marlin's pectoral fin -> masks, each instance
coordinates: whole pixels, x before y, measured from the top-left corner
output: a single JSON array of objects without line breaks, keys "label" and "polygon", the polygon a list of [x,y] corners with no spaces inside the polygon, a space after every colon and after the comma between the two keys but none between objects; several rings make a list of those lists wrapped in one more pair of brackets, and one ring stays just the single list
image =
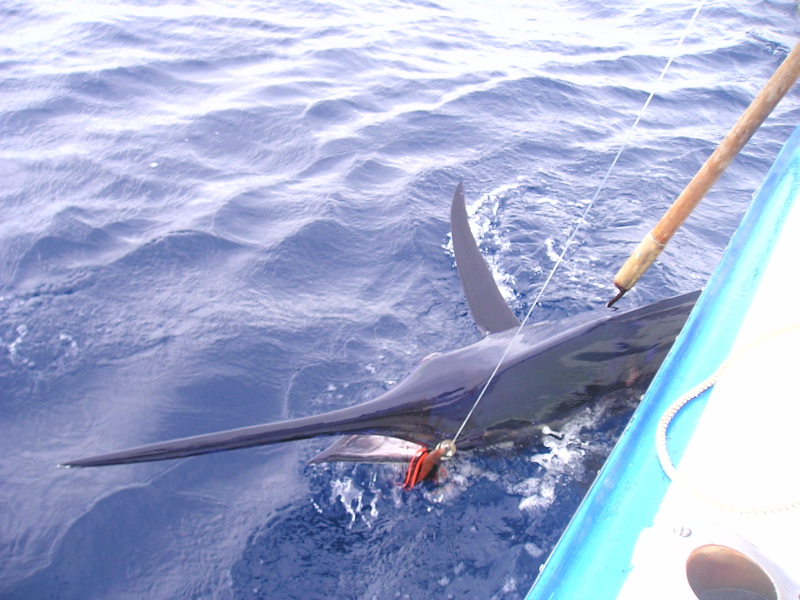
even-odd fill
[{"label": "marlin's pectoral fin", "polygon": [[411,442],[388,436],[374,435],[353,435],[341,438],[324,451],[313,457],[308,463],[321,463],[347,461],[378,463],[408,463],[424,446]]},{"label": "marlin's pectoral fin", "polygon": [[495,333],[518,327],[520,323],[504,299],[485,260],[481,254],[470,229],[463,190],[463,184],[459,183],[455,191],[451,207],[451,229],[457,268],[471,313],[477,325],[485,333]]}]

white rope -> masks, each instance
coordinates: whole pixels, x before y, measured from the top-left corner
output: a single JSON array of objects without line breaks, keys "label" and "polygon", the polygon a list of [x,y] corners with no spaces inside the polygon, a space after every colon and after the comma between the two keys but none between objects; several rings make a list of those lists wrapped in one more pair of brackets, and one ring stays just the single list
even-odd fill
[{"label": "white rope", "polygon": [[711,376],[684,394],[672,403],[663,414],[658,424],[655,436],[656,451],[663,470],[669,479],[686,489],[696,496],[714,505],[729,511],[750,515],[775,513],[800,508],[800,498],[784,503],[762,506],[745,505],[725,501],[708,492],[701,490],[678,475],[669,455],[667,441],[667,431],[670,424],[679,411],[691,401],[716,384],[732,365],[765,341],[789,332],[800,330],[800,322],[768,332],[748,344],[734,355],[726,359]]},{"label": "white rope", "polygon": [[654,84],[653,89],[641,109],[601,182],[586,208],[576,223],[554,265],[549,273],[540,290],[506,348],[501,358],[489,377],[467,415],[451,441],[455,443],[491,384],[521,331],[528,321],[533,311],[563,260],[566,253],[593,206],[599,195],[604,188],[609,177],[653,97],[656,93],[661,82],[677,54],[706,0],[700,0],[693,14],[660,75]]}]

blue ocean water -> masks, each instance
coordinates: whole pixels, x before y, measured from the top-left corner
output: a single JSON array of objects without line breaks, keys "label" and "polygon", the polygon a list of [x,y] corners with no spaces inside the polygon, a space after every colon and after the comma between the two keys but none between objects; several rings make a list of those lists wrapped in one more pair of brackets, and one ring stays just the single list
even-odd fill
[{"label": "blue ocean water", "polygon": [[[401,493],[399,468],[367,465],[305,465],[328,442],[317,440],[147,465],[67,471],[54,468],[66,459],[172,438],[324,411],[369,399],[399,380],[424,356],[477,340],[448,247],[448,208],[454,185],[463,179],[484,250],[516,313],[526,312],[572,228],[593,195],[696,6],[662,1],[497,3],[473,0],[358,2],[58,2],[0,2],[0,408],[0,595],[5,598],[522,598],[636,404],[623,394],[600,399],[541,446],[460,454],[444,484]],[[611,279],[629,252],[693,175],[800,36],[795,1],[722,3],[710,1],[704,9],[534,315],[540,321],[600,307],[613,295]],[[700,287],[707,280],[767,168],[800,118],[800,90],[793,89],[625,302],[632,306]]]}]

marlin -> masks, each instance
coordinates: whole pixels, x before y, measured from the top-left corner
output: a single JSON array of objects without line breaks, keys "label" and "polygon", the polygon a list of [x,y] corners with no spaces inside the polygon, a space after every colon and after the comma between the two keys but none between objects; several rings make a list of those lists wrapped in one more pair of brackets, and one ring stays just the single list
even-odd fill
[{"label": "marlin", "polygon": [[66,462],[60,467],[88,467],[156,461],[324,436],[345,436],[310,462],[350,460],[365,462],[397,462],[433,448],[459,431],[459,451],[511,441],[521,443],[542,435],[543,427],[556,427],[593,400],[606,393],[625,388],[641,394],[646,389],[685,322],[700,292],[692,292],[627,311],[604,308],[555,321],[522,326],[501,294],[470,230],[462,183],[457,184],[450,215],[455,261],[470,312],[484,338],[464,348],[425,357],[412,373],[386,393],[367,402],[321,414],[167,441]]}]

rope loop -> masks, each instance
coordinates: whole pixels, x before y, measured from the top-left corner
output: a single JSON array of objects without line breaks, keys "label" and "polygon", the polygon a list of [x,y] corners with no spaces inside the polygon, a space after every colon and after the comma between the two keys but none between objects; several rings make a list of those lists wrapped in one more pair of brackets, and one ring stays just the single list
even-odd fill
[{"label": "rope loop", "polygon": [[779,504],[760,506],[738,504],[720,499],[713,494],[697,487],[678,474],[668,452],[667,433],[670,424],[681,409],[717,383],[732,365],[766,341],[784,334],[800,330],[800,322],[768,332],[749,343],[735,354],[729,357],[706,379],[682,395],[667,408],[659,421],[655,435],[656,452],[663,471],[669,479],[698,497],[716,506],[732,512],[749,515],[765,515],[800,508],[800,498]]}]

